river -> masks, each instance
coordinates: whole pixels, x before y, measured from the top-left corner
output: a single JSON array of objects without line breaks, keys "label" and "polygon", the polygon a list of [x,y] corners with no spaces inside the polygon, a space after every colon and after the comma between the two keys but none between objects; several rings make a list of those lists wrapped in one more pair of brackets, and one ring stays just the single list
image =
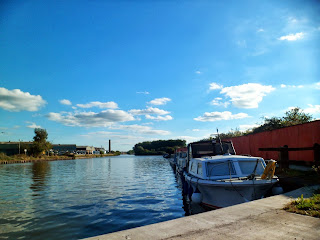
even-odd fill
[{"label": "river", "polygon": [[182,217],[190,214],[181,194],[181,189],[178,185],[174,174],[167,160],[157,156],[143,156],[121,155],[123,156],[85,159],[18,164],[0,165],[0,239],[79,239],[169,220]]}]

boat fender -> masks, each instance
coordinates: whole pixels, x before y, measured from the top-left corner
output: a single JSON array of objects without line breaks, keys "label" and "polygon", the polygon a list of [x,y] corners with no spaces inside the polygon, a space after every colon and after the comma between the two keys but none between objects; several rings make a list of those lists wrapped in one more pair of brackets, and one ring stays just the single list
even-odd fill
[{"label": "boat fender", "polygon": [[283,193],[284,192],[283,188],[279,185],[277,185],[273,187],[272,190],[273,195],[278,195]]},{"label": "boat fender", "polygon": [[265,169],[264,170],[263,174],[261,175],[261,179],[269,179],[269,180],[273,178],[275,172],[276,162],[275,160],[269,160],[269,161]]},{"label": "boat fender", "polygon": [[192,195],[191,198],[192,202],[199,204],[202,202],[202,195],[201,193],[198,189],[198,187]]}]

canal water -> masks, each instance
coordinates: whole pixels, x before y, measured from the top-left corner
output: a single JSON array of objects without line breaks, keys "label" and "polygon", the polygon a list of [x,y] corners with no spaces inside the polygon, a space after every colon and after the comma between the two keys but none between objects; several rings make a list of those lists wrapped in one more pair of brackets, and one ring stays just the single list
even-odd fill
[{"label": "canal water", "polygon": [[123,156],[86,159],[18,164],[0,165],[0,239],[78,239],[85,238],[164,221],[182,217],[190,214],[190,208],[183,200],[181,189],[177,183],[174,173],[167,160],[158,156],[141,156],[121,155]]}]

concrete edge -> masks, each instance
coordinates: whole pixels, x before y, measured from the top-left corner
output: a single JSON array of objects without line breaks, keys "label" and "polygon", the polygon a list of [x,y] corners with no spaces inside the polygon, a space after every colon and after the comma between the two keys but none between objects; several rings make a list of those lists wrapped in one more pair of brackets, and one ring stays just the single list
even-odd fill
[{"label": "concrete edge", "polygon": [[320,188],[320,185],[316,185],[302,188],[283,194],[262,199],[241,204],[216,210],[176,219],[158,223],[121,231],[98,236],[87,238],[87,240],[105,240],[122,239],[126,240],[129,239],[133,240],[137,239],[167,239],[190,234],[219,227],[219,226],[231,224],[237,221],[240,221],[249,217],[255,216],[272,211],[281,210],[287,203],[303,194],[304,197],[311,197],[316,188]]}]

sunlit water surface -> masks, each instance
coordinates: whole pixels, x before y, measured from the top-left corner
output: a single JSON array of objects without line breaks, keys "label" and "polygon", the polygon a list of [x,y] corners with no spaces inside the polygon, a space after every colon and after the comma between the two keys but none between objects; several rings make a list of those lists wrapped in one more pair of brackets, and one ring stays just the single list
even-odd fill
[{"label": "sunlit water surface", "polygon": [[181,191],[176,181],[175,176],[167,160],[157,156],[139,156],[122,155],[124,156],[86,159],[19,164],[0,165],[0,239],[79,239],[169,220],[185,216]]}]

